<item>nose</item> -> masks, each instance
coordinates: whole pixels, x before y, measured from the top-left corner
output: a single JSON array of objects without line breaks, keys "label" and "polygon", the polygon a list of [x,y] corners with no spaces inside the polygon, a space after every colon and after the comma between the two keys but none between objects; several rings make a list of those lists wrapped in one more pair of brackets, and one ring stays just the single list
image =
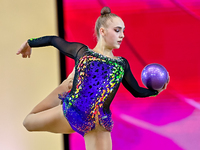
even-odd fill
[{"label": "nose", "polygon": [[120,38],[124,38],[124,32],[121,32],[120,37]]}]

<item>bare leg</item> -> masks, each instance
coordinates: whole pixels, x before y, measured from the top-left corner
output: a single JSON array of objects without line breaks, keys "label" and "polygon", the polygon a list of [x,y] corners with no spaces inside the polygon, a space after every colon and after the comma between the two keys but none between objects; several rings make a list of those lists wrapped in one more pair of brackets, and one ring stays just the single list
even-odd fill
[{"label": "bare leg", "polygon": [[105,130],[102,126],[97,126],[96,128],[88,133],[84,136],[86,148],[88,150],[112,150],[112,143],[111,136],[110,132]]},{"label": "bare leg", "polygon": [[30,113],[30,114],[40,112],[51,108],[56,106],[60,104],[61,100],[58,98],[58,94],[60,94],[64,92],[68,92],[72,87],[72,84],[74,76],[74,70],[73,70],[66,80],[65,80],[52,92],[42,101],[37,105],[36,105]]},{"label": "bare leg", "polygon": [[[32,119],[36,122],[37,122],[34,117],[31,116],[37,116],[36,114],[38,113],[43,114],[42,112],[57,106],[59,105],[61,101],[58,97],[58,94],[69,91],[72,87],[72,83],[74,76],[74,69],[73,71],[68,77],[65,81],[63,81],[61,85],[60,85],[51,93],[42,101],[37,105],[34,107],[32,111],[28,114],[23,123],[23,125],[27,128],[25,129],[33,131],[33,126],[32,128],[31,123],[33,123],[34,122],[30,119]],[[28,128],[31,127],[30,129]]]},{"label": "bare leg", "polygon": [[[72,72],[69,77],[58,87],[51,93],[31,111],[25,119],[24,121],[24,125],[28,131],[46,131],[56,133],[61,133],[66,134],[73,133],[74,131],[69,124],[67,120],[63,114],[62,105],[58,105],[60,104],[60,99],[58,99],[58,94],[69,91],[71,88],[72,83],[74,75]],[[110,132],[106,131],[104,128],[97,124],[96,128],[85,135],[84,137],[87,150],[111,150],[112,148],[112,142]]]},{"label": "bare leg", "polygon": [[37,105],[36,105],[30,113],[31,114],[40,112],[51,108],[57,106],[61,103],[61,101],[58,97],[58,94],[60,94],[64,92],[68,92],[71,88],[70,87],[72,83],[73,80],[68,78],[65,80],[53,91],[42,101]]},{"label": "bare leg", "polygon": [[32,131],[46,131],[56,133],[61,133],[66,134],[73,133],[74,131],[69,124],[63,113],[62,106],[63,105],[59,105],[50,109],[33,114],[30,114],[26,119],[26,126],[27,130]]}]

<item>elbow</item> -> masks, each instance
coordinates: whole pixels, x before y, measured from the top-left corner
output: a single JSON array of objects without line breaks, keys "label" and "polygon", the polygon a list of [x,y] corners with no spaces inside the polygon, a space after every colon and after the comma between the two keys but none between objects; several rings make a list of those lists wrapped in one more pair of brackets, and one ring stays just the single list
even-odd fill
[{"label": "elbow", "polygon": [[139,98],[140,97],[140,93],[136,91],[131,91],[131,93],[135,98]]},{"label": "elbow", "polygon": [[140,98],[140,96],[132,95],[136,98]]},{"label": "elbow", "polygon": [[143,96],[137,95],[132,95],[136,98],[141,98]]},{"label": "elbow", "polygon": [[142,98],[147,97],[145,94],[141,93],[132,93],[132,95],[136,98]]}]

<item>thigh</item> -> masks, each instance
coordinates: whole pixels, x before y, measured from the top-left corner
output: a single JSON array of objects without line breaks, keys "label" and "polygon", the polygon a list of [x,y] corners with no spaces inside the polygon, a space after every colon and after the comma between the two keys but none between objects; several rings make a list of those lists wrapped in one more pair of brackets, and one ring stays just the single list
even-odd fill
[{"label": "thigh", "polygon": [[37,105],[36,105],[30,113],[37,113],[51,108],[54,107],[58,106],[61,102],[62,101],[58,98],[58,94],[60,94],[64,92],[68,92],[71,88],[72,87],[72,83],[73,79],[69,78],[67,78],[67,79],[63,81],[61,85],[60,85],[55,89],[43,100]]},{"label": "thigh", "polygon": [[84,136],[86,148],[88,150],[112,150],[112,146],[111,133],[103,128],[102,126],[98,126],[98,127],[88,133]]},{"label": "thigh", "polygon": [[28,125],[26,125],[29,131],[47,131],[55,133],[61,133],[66,134],[73,133],[74,131],[69,124],[63,113],[62,106],[63,105],[59,105],[50,109],[33,114],[29,114],[26,119],[28,123]]}]

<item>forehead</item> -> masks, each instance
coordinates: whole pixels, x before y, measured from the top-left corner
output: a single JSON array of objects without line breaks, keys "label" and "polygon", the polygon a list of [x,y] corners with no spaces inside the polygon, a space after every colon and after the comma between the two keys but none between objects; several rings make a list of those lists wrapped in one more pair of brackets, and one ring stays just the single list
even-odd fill
[{"label": "forehead", "polygon": [[108,27],[109,29],[109,27],[113,28],[114,27],[118,27],[125,28],[125,26],[123,20],[119,17],[111,17],[113,18],[109,19],[107,23]]}]

